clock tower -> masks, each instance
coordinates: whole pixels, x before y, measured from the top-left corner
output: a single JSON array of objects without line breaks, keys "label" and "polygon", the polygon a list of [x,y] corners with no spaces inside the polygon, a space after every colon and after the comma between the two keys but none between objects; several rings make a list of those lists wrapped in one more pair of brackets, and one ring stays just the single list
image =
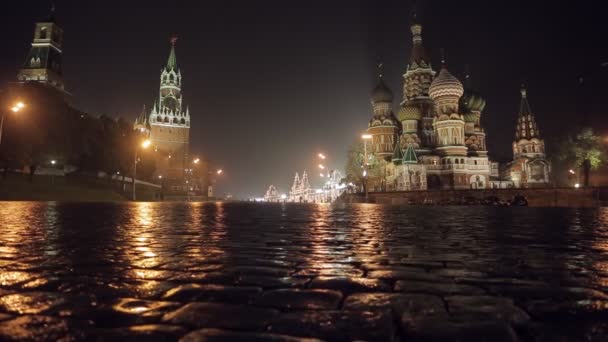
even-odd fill
[{"label": "clock tower", "polygon": [[170,54],[167,63],[161,70],[159,96],[153,105],[149,114],[144,113],[136,121],[135,128],[144,131],[148,131],[150,139],[156,153],[156,173],[166,179],[184,179],[186,170],[190,168],[189,151],[189,140],[190,118],[188,107],[184,110],[181,91],[182,75],[177,65],[175,49],[176,38],[172,38]]}]

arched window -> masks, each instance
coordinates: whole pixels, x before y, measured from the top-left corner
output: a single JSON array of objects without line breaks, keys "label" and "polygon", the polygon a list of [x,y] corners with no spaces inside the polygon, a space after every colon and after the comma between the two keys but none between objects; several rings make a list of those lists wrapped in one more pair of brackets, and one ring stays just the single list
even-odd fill
[{"label": "arched window", "polygon": [[42,27],[40,30],[40,39],[47,39],[48,35],[47,29],[46,27]]},{"label": "arched window", "polygon": [[459,160],[457,157],[455,160],[455,164],[459,164]]},{"label": "arched window", "polygon": [[169,77],[169,79],[171,82],[175,80],[174,79],[173,74],[170,74]]},{"label": "arched window", "polygon": [[178,123],[178,119],[176,118],[174,118],[173,121],[174,124],[177,124]]},{"label": "arched window", "polygon": [[461,164],[465,164],[464,158],[461,158]]},{"label": "arched window", "polygon": [[185,118],[184,120],[182,117],[181,122],[181,124],[184,125],[186,124]]},{"label": "arched window", "polygon": [[169,123],[169,118],[167,117],[165,117],[164,120],[165,123]]}]

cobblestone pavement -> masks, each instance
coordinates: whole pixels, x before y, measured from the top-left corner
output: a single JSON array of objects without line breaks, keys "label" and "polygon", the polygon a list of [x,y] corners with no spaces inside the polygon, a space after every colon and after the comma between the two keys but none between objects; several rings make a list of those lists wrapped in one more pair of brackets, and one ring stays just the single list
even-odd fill
[{"label": "cobblestone pavement", "polygon": [[107,204],[25,203],[0,203],[0,340],[64,340],[221,341],[228,340],[275,341],[358,340],[381,341],[539,341],[606,340],[608,335],[608,209],[584,210],[472,207],[398,207],[371,205],[294,205],[148,203]]}]

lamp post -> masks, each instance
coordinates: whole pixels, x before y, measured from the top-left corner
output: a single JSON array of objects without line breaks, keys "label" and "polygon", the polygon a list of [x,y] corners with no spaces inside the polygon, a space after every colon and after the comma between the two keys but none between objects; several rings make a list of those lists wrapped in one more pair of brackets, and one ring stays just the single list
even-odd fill
[{"label": "lamp post", "polygon": [[136,175],[137,169],[138,155],[139,147],[143,148],[144,149],[148,148],[151,144],[151,140],[147,139],[142,142],[140,146],[135,146],[134,161],[133,167],[132,188],[132,200],[135,201],[136,199]]},{"label": "lamp post", "polygon": [[[4,110],[3,110],[1,111],[0,112],[0,144],[1,146],[3,132],[3,128],[5,117],[6,115]],[[14,113],[15,113],[19,112],[25,108],[25,104],[22,102],[17,102],[9,109]]]},{"label": "lamp post", "polygon": [[363,174],[364,182],[365,200],[366,204],[369,200],[369,195],[367,183],[368,175],[368,166],[367,145],[367,141],[371,139],[372,139],[372,135],[368,134],[364,134],[363,133],[362,138],[364,142],[364,157],[363,170],[364,168]]}]

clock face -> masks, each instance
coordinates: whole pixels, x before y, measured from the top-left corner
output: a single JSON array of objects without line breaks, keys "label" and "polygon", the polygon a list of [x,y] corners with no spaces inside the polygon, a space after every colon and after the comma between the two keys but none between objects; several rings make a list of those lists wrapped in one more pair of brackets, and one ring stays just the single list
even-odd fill
[{"label": "clock face", "polygon": [[171,111],[176,112],[177,112],[178,106],[178,102],[175,98],[171,97],[166,97],[163,101],[163,105]]}]

